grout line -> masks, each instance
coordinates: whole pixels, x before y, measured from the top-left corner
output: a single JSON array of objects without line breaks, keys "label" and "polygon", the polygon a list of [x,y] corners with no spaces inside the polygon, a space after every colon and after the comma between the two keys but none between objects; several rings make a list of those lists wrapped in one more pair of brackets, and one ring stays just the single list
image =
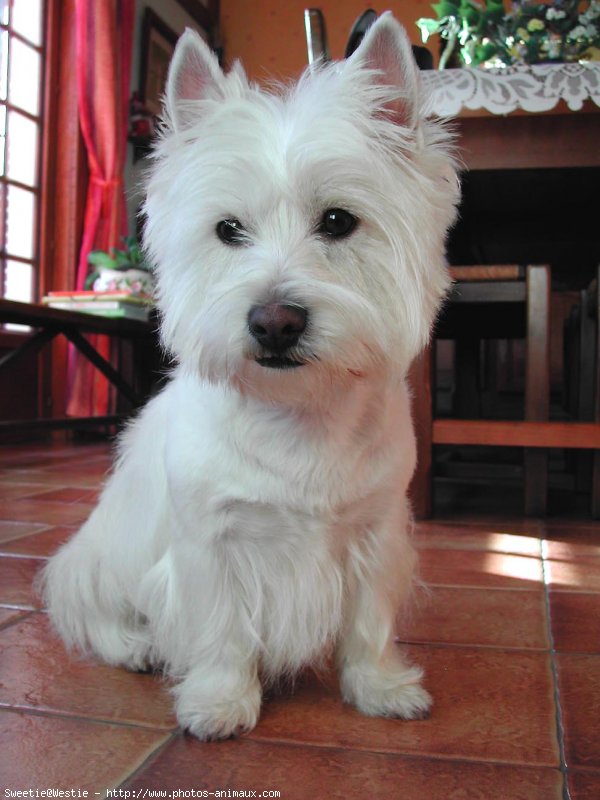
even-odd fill
[{"label": "grout line", "polygon": [[504,760],[496,758],[485,758],[460,754],[451,754],[443,752],[400,750],[394,750],[367,746],[358,744],[348,745],[327,741],[323,742],[309,741],[304,741],[300,739],[287,739],[275,736],[256,736],[251,732],[246,736],[240,737],[241,740],[267,746],[275,745],[284,747],[307,748],[317,750],[341,751],[347,753],[357,753],[420,761],[435,761],[443,763],[461,764],[503,767],[519,769],[544,770],[558,771],[556,764],[552,764],[539,762]]},{"label": "grout line", "polygon": [[565,748],[564,727],[562,715],[561,697],[558,676],[558,669],[556,661],[556,651],[551,621],[551,609],[545,549],[544,544],[545,540],[542,536],[540,540],[540,551],[542,558],[542,567],[545,605],[546,606],[547,634],[550,647],[549,651],[554,693],[554,699],[556,712],[555,717],[560,759],[560,769],[563,776],[563,800],[571,800],[569,785],[569,772],[566,757]]},{"label": "grout line", "polygon": [[29,715],[75,721],[100,725],[109,725],[121,728],[134,729],[160,733],[167,735],[178,730],[177,725],[166,727],[162,727],[157,723],[137,721],[130,721],[98,716],[85,716],[77,712],[71,712],[67,710],[46,708],[0,702],[0,712],[20,713]]},{"label": "grout line", "polygon": [[139,776],[141,777],[146,770],[150,765],[152,761],[159,757],[162,752],[167,749],[176,738],[185,734],[179,728],[172,731],[163,742],[158,745],[130,774],[118,784],[117,789],[122,789],[129,783]]},{"label": "grout line", "polygon": [[48,560],[51,556],[32,555],[34,554],[16,553],[6,552],[0,549],[0,559],[21,559],[36,560],[40,561],[44,560]]},{"label": "grout line", "polygon": [[475,642],[437,641],[433,639],[414,639],[398,637],[393,641],[402,646],[416,646],[437,647],[449,649],[471,649],[529,654],[547,654],[549,650],[548,646],[533,647],[522,645],[490,644],[484,644]]},{"label": "grout line", "polygon": [[0,624],[0,631],[3,631],[15,624],[21,623],[36,612],[32,609],[14,608],[4,606],[0,606],[2,608],[9,610],[13,610],[16,612],[20,612],[20,615],[13,619],[10,618],[3,623]]}]

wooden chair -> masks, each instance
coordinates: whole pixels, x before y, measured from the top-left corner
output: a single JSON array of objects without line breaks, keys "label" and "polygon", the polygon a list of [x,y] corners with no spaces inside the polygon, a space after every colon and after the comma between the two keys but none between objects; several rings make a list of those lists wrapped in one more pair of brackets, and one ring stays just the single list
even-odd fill
[{"label": "wooden chair", "polygon": [[527,266],[503,265],[479,267],[452,267],[451,273],[455,283],[436,326],[435,337],[454,339],[461,364],[458,377],[459,394],[473,397],[477,390],[474,379],[481,339],[524,338],[526,343],[525,420],[520,422],[491,420],[434,418],[434,353],[432,345],[413,364],[411,377],[414,399],[414,413],[418,444],[418,466],[412,486],[413,507],[418,518],[431,516],[433,501],[433,446],[438,444],[495,446],[508,445],[524,447],[525,514],[542,516],[546,510],[547,480],[547,454],[542,446],[546,444],[545,431],[548,424],[550,388],[550,270],[548,266]]}]

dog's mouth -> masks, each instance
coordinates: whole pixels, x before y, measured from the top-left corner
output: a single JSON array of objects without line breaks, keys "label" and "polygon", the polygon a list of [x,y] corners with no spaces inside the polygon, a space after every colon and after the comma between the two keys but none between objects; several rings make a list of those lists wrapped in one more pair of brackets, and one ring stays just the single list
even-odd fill
[{"label": "dog's mouth", "polygon": [[273,369],[287,370],[288,369],[294,369],[298,367],[304,366],[306,362],[297,360],[283,356],[271,356],[267,357],[258,357],[255,359],[258,364],[263,367]]}]

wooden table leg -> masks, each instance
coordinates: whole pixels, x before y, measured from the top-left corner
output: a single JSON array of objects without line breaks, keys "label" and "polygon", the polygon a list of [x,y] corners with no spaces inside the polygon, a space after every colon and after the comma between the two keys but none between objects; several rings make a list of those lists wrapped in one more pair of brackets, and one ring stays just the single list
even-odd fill
[{"label": "wooden table leg", "polygon": [[[600,423],[600,265],[596,274],[596,285],[592,315],[595,319],[596,329],[595,366],[594,383],[594,420]],[[593,519],[600,519],[600,451],[594,450],[592,458],[591,508],[591,515]],[[585,309],[581,309],[583,314]]]},{"label": "wooden table leg", "polygon": [[[550,375],[550,268],[543,266],[528,266],[527,271],[527,336],[525,406],[525,420],[544,421],[549,418]],[[544,516],[547,508],[548,456],[546,449],[526,449],[524,455],[525,483],[525,514],[532,516]]]},{"label": "wooden table leg", "polygon": [[416,519],[431,518],[433,506],[432,434],[433,414],[433,366],[434,360],[432,352],[436,343],[432,343],[413,363],[409,372],[408,380],[412,395],[412,408],[413,420],[417,443],[417,465],[409,489],[409,495],[412,502],[413,512]]}]

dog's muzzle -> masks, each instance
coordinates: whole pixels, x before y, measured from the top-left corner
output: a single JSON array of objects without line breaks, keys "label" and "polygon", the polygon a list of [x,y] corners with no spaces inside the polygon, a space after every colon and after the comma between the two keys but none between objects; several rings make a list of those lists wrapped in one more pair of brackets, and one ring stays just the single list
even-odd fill
[{"label": "dog's muzzle", "polygon": [[265,367],[281,369],[288,369],[302,366],[304,362],[300,360],[290,357],[289,353],[298,343],[307,326],[308,318],[308,312],[303,307],[276,303],[270,303],[265,305],[255,306],[250,310],[248,317],[248,327],[252,336],[266,353],[256,358],[257,363]]}]

